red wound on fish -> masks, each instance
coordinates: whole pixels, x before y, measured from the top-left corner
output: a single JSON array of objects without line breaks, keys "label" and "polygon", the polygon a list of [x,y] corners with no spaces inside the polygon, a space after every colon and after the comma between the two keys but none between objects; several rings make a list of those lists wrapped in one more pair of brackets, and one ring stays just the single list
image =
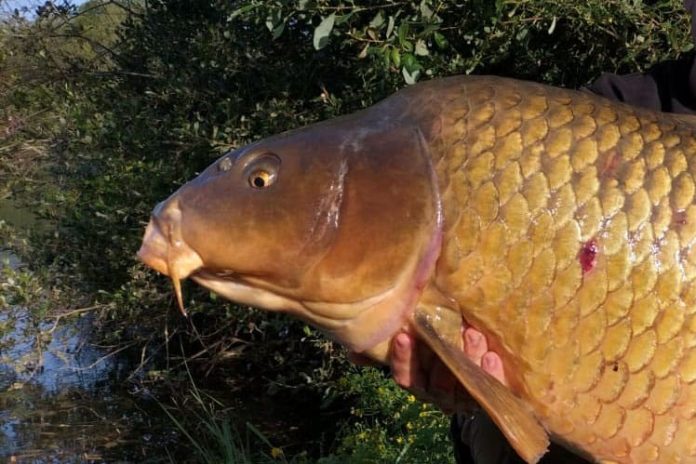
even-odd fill
[{"label": "red wound on fish", "polygon": [[599,172],[601,178],[610,177],[614,175],[619,165],[621,158],[621,156],[619,152],[615,150],[611,150],[611,151],[607,153],[602,164],[601,163],[600,174]]},{"label": "red wound on fish", "polygon": [[673,223],[678,226],[682,226],[686,224],[687,222],[687,216],[686,211],[682,210],[681,211],[677,211],[673,213],[672,220]]},{"label": "red wound on fish", "polygon": [[597,243],[595,239],[591,239],[584,244],[581,249],[578,256],[583,272],[586,273],[593,269],[596,263],[596,258],[598,251],[598,247]]}]

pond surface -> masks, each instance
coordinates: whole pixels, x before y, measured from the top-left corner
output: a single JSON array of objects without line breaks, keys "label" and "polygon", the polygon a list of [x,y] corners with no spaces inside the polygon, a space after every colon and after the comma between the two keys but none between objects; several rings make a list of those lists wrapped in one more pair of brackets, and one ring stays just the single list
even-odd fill
[{"label": "pond surface", "polygon": [[[37,320],[27,309],[15,306],[0,312],[0,461],[26,463],[141,462],[182,462],[171,458],[170,453],[175,453],[181,439],[173,429],[173,425],[146,391],[135,391],[134,383],[126,381],[131,370],[127,361],[103,348],[93,346],[89,340],[92,320],[88,311],[70,318]],[[36,218],[8,200],[0,200],[0,219],[18,229],[37,226]],[[23,264],[0,242],[0,273],[6,267],[21,271]]]}]

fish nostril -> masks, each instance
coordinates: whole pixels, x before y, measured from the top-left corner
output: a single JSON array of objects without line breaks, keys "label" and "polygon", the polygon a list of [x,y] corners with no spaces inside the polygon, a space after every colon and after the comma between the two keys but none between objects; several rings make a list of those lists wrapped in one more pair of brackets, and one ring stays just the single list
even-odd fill
[{"label": "fish nostril", "polygon": [[166,202],[167,204],[167,199],[157,204],[154,208],[151,214],[151,216],[153,219],[161,215],[163,209],[164,209]]},{"label": "fish nostril", "polygon": [[161,216],[154,211],[153,212],[150,217],[150,222],[156,230],[158,230],[162,235],[166,237],[167,235],[167,228],[165,224],[164,225]]},{"label": "fish nostril", "polygon": [[173,237],[173,233],[176,228],[176,224],[180,221],[181,214],[179,208],[179,201],[168,199],[157,204],[151,214],[151,221],[162,233],[170,242]]}]

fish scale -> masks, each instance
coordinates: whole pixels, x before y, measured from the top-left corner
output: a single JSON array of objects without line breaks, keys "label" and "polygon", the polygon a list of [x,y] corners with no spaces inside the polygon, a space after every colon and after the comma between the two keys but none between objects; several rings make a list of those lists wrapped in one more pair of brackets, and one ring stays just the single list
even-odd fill
[{"label": "fish scale", "polygon": [[[437,286],[457,300],[466,319],[491,337],[504,358],[519,368],[512,369],[514,391],[534,404],[538,416],[556,438],[580,448],[598,460],[621,462],[696,462],[696,294],[693,283],[696,273],[696,207],[694,203],[694,176],[696,172],[696,133],[694,128],[664,115],[613,103],[586,93],[562,91],[529,83],[490,78],[469,78],[461,85],[445,89],[441,130],[431,135],[442,152],[434,153],[445,207],[445,248],[437,267]],[[584,270],[580,258],[586,241],[597,247],[590,270]],[[457,108],[457,114],[448,116],[448,108]]]}]

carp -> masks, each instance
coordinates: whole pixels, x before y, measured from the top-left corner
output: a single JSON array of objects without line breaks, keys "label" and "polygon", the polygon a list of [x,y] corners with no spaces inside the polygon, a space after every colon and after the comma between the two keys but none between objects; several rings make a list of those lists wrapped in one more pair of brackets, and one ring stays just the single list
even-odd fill
[{"label": "carp", "polygon": [[[485,409],[523,459],[535,463],[546,451],[549,437],[596,462],[696,462],[696,124],[691,117],[658,113],[613,102],[591,94],[498,77],[473,76],[438,79],[408,87],[366,110],[264,139],[225,155],[155,208],[138,255],[143,262],[172,279],[183,310],[179,280],[188,277],[231,301],[296,315],[352,350],[386,363],[392,337],[403,330],[413,334],[433,349],[477,402]],[[481,331],[503,360],[510,387],[503,386],[462,355],[461,320]]]}]

